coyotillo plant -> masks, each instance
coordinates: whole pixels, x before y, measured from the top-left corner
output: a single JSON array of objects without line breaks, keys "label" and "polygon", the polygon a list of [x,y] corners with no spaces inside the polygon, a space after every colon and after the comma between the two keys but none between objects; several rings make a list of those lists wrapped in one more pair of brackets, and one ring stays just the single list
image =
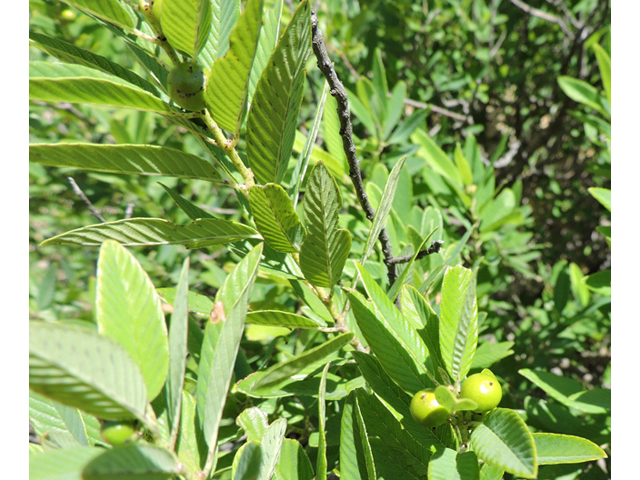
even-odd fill
[{"label": "coyotillo plant", "polygon": [[[49,236],[39,244],[43,251],[63,244],[98,252],[91,300],[92,313],[81,319],[41,317],[29,321],[30,420],[40,442],[30,444],[30,476],[35,479],[64,475],[76,478],[301,479],[353,478],[462,479],[536,478],[545,466],[566,465],[572,470],[608,456],[590,439],[527,425],[505,382],[505,392],[487,368],[513,353],[510,343],[494,343],[481,336],[487,315],[479,305],[478,280],[488,270],[481,244],[497,249],[523,241],[518,228],[529,212],[517,203],[518,187],[495,189],[493,170],[475,157],[475,140],[455,150],[453,162],[420,125],[423,116],[404,118],[402,86],[388,98],[383,64],[377,56],[374,81],[362,80],[357,101],[343,85],[328,54],[318,19],[306,0],[287,13],[283,1],[166,0],[153,3],[118,0],[67,1],[94,30],[104,31],[131,54],[131,64],[54,35],[32,30],[29,41],[42,55],[30,62],[30,98],[36,107],[74,105],[77,123],[105,117],[103,109],[129,115],[124,128],[116,117],[109,123],[114,141],[32,142],[29,161],[35,166],[90,172],[93,180],[152,195],[144,216],[105,221]],[[403,143],[403,151],[365,177],[360,167],[364,144],[354,136],[350,107],[365,118],[369,106],[380,115],[367,124],[385,140]],[[464,234],[445,224],[440,210],[405,197],[419,171],[432,189],[428,201],[449,200]],[[595,415],[607,413],[607,391],[588,389],[567,400]],[[322,80],[313,102],[306,102],[307,69]],[[140,138],[141,112],[159,123]],[[149,272],[171,264],[161,281]],[[532,371],[524,374],[542,383],[548,378]],[[144,184],[145,177],[161,177],[162,184]],[[116,178],[133,178],[132,185],[121,186]],[[480,390],[489,377],[490,392]],[[308,129],[298,125],[304,113]],[[193,201],[201,192],[207,202]]]}]

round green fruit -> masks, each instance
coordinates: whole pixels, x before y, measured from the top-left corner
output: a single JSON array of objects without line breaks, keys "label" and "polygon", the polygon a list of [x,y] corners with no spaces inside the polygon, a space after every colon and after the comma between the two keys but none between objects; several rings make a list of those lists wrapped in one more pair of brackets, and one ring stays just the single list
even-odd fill
[{"label": "round green fruit", "polygon": [[482,413],[491,410],[499,404],[502,398],[502,389],[500,384],[496,378],[491,374],[483,373],[479,373],[470,376],[463,382],[460,393],[460,397],[472,400],[479,406],[473,412]]},{"label": "round green fruit", "polygon": [[425,427],[436,427],[445,423],[448,419],[451,413],[447,408],[439,404],[433,391],[429,390],[422,390],[415,394],[410,404],[410,411],[414,420]]},{"label": "round green fruit", "polygon": [[66,9],[61,12],[60,17],[62,21],[67,22],[71,22],[76,19],[77,16],[75,12],[69,9]]},{"label": "round green fruit", "polygon": [[103,439],[112,446],[119,446],[130,442],[134,440],[136,436],[135,422],[131,421],[103,421],[100,432]]},{"label": "round green fruit", "polygon": [[205,106],[204,92],[206,84],[206,79],[203,69],[198,65],[190,62],[186,62],[177,65],[169,74],[168,79],[168,84],[169,94],[172,100],[178,105],[186,110],[195,111],[203,110]]}]

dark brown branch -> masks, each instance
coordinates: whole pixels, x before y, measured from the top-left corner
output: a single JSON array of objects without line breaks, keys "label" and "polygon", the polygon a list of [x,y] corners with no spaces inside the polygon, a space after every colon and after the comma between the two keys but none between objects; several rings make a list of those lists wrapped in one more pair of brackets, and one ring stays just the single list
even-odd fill
[{"label": "dark brown branch", "polygon": [[79,187],[73,178],[69,176],[67,178],[72,187],[74,191],[84,202],[87,206],[92,215],[97,218],[100,222],[105,223],[106,221],[84,193]]},{"label": "dark brown branch", "polygon": [[[431,254],[436,253],[440,251],[441,247],[444,243],[441,239],[436,241],[432,242],[430,246],[426,249],[420,251],[416,257],[416,260],[420,259]],[[395,264],[400,264],[407,263],[413,259],[414,254],[404,256],[400,257],[394,257],[391,262]]]},{"label": "dark brown branch", "polygon": [[567,36],[571,39],[575,38],[575,34],[569,29],[563,19],[539,9],[534,8],[530,6],[524,2],[520,0],[511,0],[512,5],[513,4],[525,12],[531,15],[553,23],[556,23]]}]

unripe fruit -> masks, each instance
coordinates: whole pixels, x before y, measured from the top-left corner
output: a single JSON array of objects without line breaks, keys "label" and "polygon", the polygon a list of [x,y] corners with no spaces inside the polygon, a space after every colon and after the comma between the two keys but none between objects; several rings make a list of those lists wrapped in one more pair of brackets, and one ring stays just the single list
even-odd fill
[{"label": "unripe fruit", "polygon": [[103,439],[112,446],[117,446],[125,444],[134,440],[136,435],[135,421],[103,421],[100,432]]},{"label": "unripe fruit", "polygon": [[463,383],[460,392],[460,397],[469,399],[475,402],[478,406],[474,412],[481,413],[491,410],[499,404],[502,398],[502,389],[500,384],[494,376],[484,373],[480,373],[469,376]]},{"label": "unripe fruit", "polygon": [[168,79],[168,84],[169,94],[172,100],[178,105],[186,110],[195,111],[199,111],[205,109],[204,91],[206,83],[206,78],[202,69],[199,65],[190,62],[186,62],[177,65],[169,74]]},{"label": "unripe fruit", "polygon": [[436,427],[445,423],[448,419],[451,413],[447,408],[439,404],[433,391],[429,390],[422,390],[415,394],[410,404],[410,411],[414,420],[425,427]]},{"label": "unripe fruit", "polygon": [[65,9],[60,13],[60,17],[62,21],[66,22],[70,22],[76,19],[77,16],[75,12],[69,9]]}]

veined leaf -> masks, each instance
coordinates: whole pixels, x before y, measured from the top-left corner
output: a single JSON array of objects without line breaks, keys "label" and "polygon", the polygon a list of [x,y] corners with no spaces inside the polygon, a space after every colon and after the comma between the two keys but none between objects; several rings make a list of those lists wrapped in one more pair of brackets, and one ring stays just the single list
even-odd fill
[{"label": "veined leaf", "polygon": [[355,392],[351,392],[345,403],[341,419],[340,438],[340,468],[341,478],[345,480],[376,480],[376,476],[374,460],[361,411],[358,404]]},{"label": "veined leaf", "polygon": [[203,468],[206,455],[206,448],[203,448],[203,443],[202,433],[199,428],[196,413],[196,402],[194,396],[183,390],[180,414],[180,423],[176,445],[176,452],[180,460],[192,471],[197,471]]},{"label": "veined leaf", "polygon": [[163,0],[161,23],[162,32],[172,46],[188,54],[194,61],[208,38],[212,23],[212,11],[211,0]]},{"label": "veined leaf", "polygon": [[296,440],[285,438],[283,441],[280,456],[276,465],[276,469],[274,474],[273,480],[312,480],[315,478],[313,469],[310,460],[301,444]]},{"label": "veined leaf", "polygon": [[348,230],[338,229],[338,212],[342,205],[342,200],[339,189],[334,179],[321,161],[313,168],[308,181],[304,205],[304,209],[307,220],[307,236],[301,247],[300,258],[300,267],[306,279],[314,286],[331,288],[338,282],[350,251],[351,243],[351,236]]},{"label": "veined leaf", "polygon": [[346,345],[353,339],[353,333],[346,333],[333,338],[322,344],[287,360],[274,365],[265,370],[254,373],[245,379],[238,382],[237,388],[251,396],[260,396],[265,392],[278,389],[283,383],[291,381],[293,377],[304,369],[319,362],[326,362],[327,357]]},{"label": "veined leaf", "polygon": [[395,165],[388,177],[380,203],[376,211],[372,226],[368,236],[364,251],[361,258],[360,263],[364,265],[374,246],[382,229],[386,222],[388,214],[391,209],[398,184],[399,177],[401,169],[407,156],[403,156]]},{"label": "veined leaf", "polygon": [[268,421],[268,415],[258,407],[251,407],[244,410],[241,414],[236,417],[236,423],[244,432],[248,441],[253,441],[260,442],[269,426]]},{"label": "veined leaf", "polygon": [[29,383],[32,390],[69,406],[76,407],[103,419],[116,419],[137,418],[144,420],[147,403],[147,395],[145,383],[139,368],[120,344],[98,333],[94,330],[82,327],[32,321],[29,326]]},{"label": "veined leaf", "polygon": [[131,29],[135,28],[138,21],[138,17],[132,7],[121,0],[63,0],[68,4],[93,15],[105,21],[122,28]]},{"label": "veined leaf", "polygon": [[214,216],[205,211],[182,196],[175,190],[159,182],[158,182],[161,187],[165,190],[180,209],[192,220],[196,220],[204,218],[214,218]]},{"label": "veined leaf", "polygon": [[69,448],[59,448],[47,450],[41,453],[34,454],[29,456],[29,473],[28,475],[30,480],[50,480],[54,479],[75,480],[83,480],[83,468],[92,460],[105,452],[105,448],[95,447],[76,446]]},{"label": "veined leaf", "polygon": [[237,22],[240,12],[240,0],[211,0],[211,26],[208,38],[198,57],[198,61],[207,75],[208,75],[215,60],[222,57],[227,53],[229,46],[229,39],[231,31]]},{"label": "veined leaf", "polygon": [[96,69],[108,74],[118,77],[150,93],[155,96],[160,96],[157,88],[148,81],[140,76],[105,57],[79,47],[69,42],[56,38],[30,31],[29,36],[32,44],[61,61],[69,63],[75,63]]},{"label": "veined leaf", "polygon": [[157,480],[174,478],[177,474],[182,473],[182,467],[171,452],[159,446],[141,443],[132,443],[113,449],[108,449],[90,461],[82,471],[82,480],[101,480],[107,478],[140,478]]},{"label": "veined leaf", "polygon": [[536,447],[533,436],[520,416],[513,410],[501,408],[496,408],[487,415],[482,424],[477,427],[471,435],[470,445],[480,459],[489,464],[504,470],[514,475],[526,478],[535,478],[538,470]]},{"label": "veined leaf", "polygon": [[537,453],[538,465],[559,464],[568,464],[579,463],[596,460],[608,457],[602,449],[592,442],[584,438],[570,435],[555,434],[549,433],[533,433]]},{"label": "veined leaf", "polygon": [[343,144],[342,137],[340,134],[341,127],[337,109],[338,108],[337,101],[333,96],[329,96],[326,101],[326,107],[322,119],[322,139],[326,149],[340,164],[348,168],[348,163]]},{"label": "veined leaf", "polygon": [[264,434],[260,442],[262,453],[260,472],[256,480],[271,480],[274,474],[282,446],[287,425],[287,420],[284,418],[279,418],[270,425]]},{"label": "veined leaf", "polygon": [[262,251],[262,244],[259,244],[237,264],[216,295],[216,303],[210,319],[207,323],[202,347],[197,386],[197,408],[199,421],[211,456],[217,446],[218,432],[241,338],[243,334],[248,305],[255,280]]},{"label": "veined leaf", "polygon": [[321,324],[304,316],[288,312],[272,310],[251,311],[247,316],[246,323],[256,325],[261,325],[276,326],[292,328],[315,329],[322,327],[326,327],[326,323]]},{"label": "veined leaf", "polygon": [[281,186],[274,184],[268,184],[264,186],[253,186],[249,191],[249,201],[257,229],[266,241],[274,250],[287,253],[295,253],[299,251],[299,246],[304,235],[304,228],[300,222],[291,200],[287,193]]},{"label": "veined leaf", "polygon": [[197,156],[170,148],[147,145],[130,145],[74,144],[61,143],[57,144],[33,144],[29,146],[29,161],[47,166],[77,168],[77,169],[110,173],[157,176],[166,176],[204,180],[218,183],[223,181],[221,176],[209,162]]},{"label": "veined leaf", "polygon": [[318,443],[318,452],[316,466],[317,478],[326,478],[327,471],[326,440],[326,434],[325,430],[326,424],[326,405],[325,400],[326,392],[327,374],[332,362],[327,362],[323,370],[318,395],[318,432],[319,436]]},{"label": "veined leaf", "polygon": [[459,266],[447,268],[443,281],[440,311],[439,339],[443,362],[452,378],[456,381],[462,380],[469,371],[476,350],[478,334],[478,320],[477,305],[475,293],[475,279],[473,271]]},{"label": "veined leaf", "polygon": [[144,90],[117,77],[80,65],[34,61],[29,63],[29,99],[51,102],[59,102],[82,103],[115,107],[121,107],[166,114],[178,114],[177,110],[157,97]]},{"label": "veined leaf", "polygon": [[266,65],[272,54],[280,34],[280,23],[282,12],[283,0],[274,0],[271,8],[267,9],[263,14],[263,23],[249,80],[248,101],[251,103],[259,80]]},{"label": "veined leaf", "polygon": [[303,93],[305,72],[304,65],[311,52],[311,28],[309,3],[305,0],[299,4],[287,28],[281,37],[258,82],[247,121],[247,157],[257,182],[261,184],[272,183],[280,184],[286,172],[293,148],[297,123],[297,119]]},{"label": "veined leaf", "polygon": [[252,441],[249,441],[239,448],[233,460],[232,473],[233,480],[257,480],[260,471],[262,459],[262,449],[260,443]]},{"label": "veined leaf", "polygon": [[230,46],[224,58],[215,61],[209,74],[207,87],[205,91],[205,99],[212,116],[219,126],[237,136],[244,116],[246,112],[249,78],[255,55],[262,24],[263,0],[249,0],[229,38]]},{"label": "veined leaf", "polygon": [[110,240],[102,244],[97,269],[96,318],[100,332],[123,346],[140,369],[145,381],[149,398],[152,401],[160,392],[166,380],[169,360],[167,330],[161,304],[151,280],[132,254],[117,242]]},{"label": "veined leaf", "polygon": [[83,227],[51,238],[43,242],[40,246],[49,245],[67,244],[84,245],[98,245],[110,239],[115,240],[124,245],[148,245],[181,244],[191,249],[230,243],[238,240],[255,237],[257,233],[253,228],[236,222],[218,219],[201,219],[185,226],[176,225],[165,220],[152,218],[135,218]]}]

